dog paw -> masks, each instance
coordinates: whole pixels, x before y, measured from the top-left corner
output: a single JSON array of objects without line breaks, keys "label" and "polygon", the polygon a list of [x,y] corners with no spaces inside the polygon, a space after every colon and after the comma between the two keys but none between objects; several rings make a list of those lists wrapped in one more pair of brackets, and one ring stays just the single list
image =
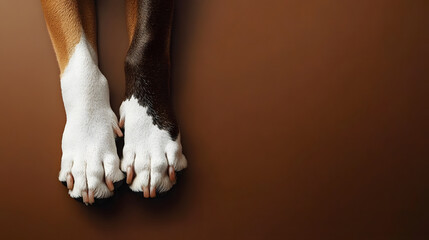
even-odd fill
[{"label": "dog paw", "polygon": [[122,133],[118,127],[116,117],[110,109],[97,109],[68,117],[63,136],[62,146],[63,154],[61,162],[61,168],[59,176],[59,181],[66,182],[69,190],[69,195],[73,198],[82,198],[83,202],[87,204],[92,204],[98,198],[107,198],[113,196],[114,183],[118,182],[124,178],[124,174],[119,170],[119,158],[116,151],[116,147],[114,139],[116,134],[122,137]]},{"label": "dog paw", "polygon": [[88,49],[79,43],[61,78],[61,87],[67,118],[62,140],[62,152],[61,169],[59,175],[59,181],[68,183],[69,195],[74,198],[81,198],[85,204],[92,204],[97,199],[107,198],[113,195],[114,183],[121,181],[125,176],[120,170],[120,163],[115,144],[115,135],[122,136],[116,116],[110,107],[108,84],[106,79],[101,73],[94,61]]},{"label": "dog paw", "polygon": [[140,105],[136,98],[133,96],[123,102],[120,108],[120,116],[121,114],[120,127],[124,126],[125,132],[123,154],[123,159],[121,163],[121,170],[127,173],[127,182],[132,190],[136,192],[143,192],[144,198],[155,197],[157,192],[160,193],[167,191],[175,184],[176,179],[175,172],[184,169],[187,165],[187,161],[182,152],[182,148],[180,140],[180,133],[176,136],[172,136],[168,131],[160,128],[155,122],[152,116],[148,115],[148,108]]}]

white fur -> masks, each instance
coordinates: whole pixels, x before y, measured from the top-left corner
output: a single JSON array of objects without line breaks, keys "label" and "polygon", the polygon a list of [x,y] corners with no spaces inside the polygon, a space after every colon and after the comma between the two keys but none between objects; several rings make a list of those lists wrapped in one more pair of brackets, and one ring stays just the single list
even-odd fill
[{"label": "white fur", "polygon": [[123,151],[123,159],[121,165],[121,169],[125,172],[129,166],[133,167],[136,175],[134,180],[130,186],[132,191],[141,192],[143,186],[156,187],[157,191],[162,192],[169,190],[173,185],[168,176],[167,172],[168,166],[173,166],[177,172],[187,167],[186,157],[182,154],[182,147],[180,141],[180,133],[174,142],[167,131],[161,129],[154,125],[152,117],[147,114],[147,108],[138,104],[138,100],[133,96],[129,99],[124,101],[120,108],[121,119],[125,121],[125,143]]},{"label": "white fur", "polygon": [[109,191],[104,182],[104,178],[110,178],[115,182],[124,178],[124,174],[119,170],[119,159],[116,151],[114,129],[118,125],[116,116],[111,109],[109,101],[109,93],[107,80],[100,71],[97,65],[97,58],[95,53],[83,34],[80,41],[76,46],[67,66],[64,71],[61,77],[61,89],[67,117],[67,122],[64,130],[62,142],[62,148],[63,154],[61,162],[61,170],[59,176],[59,181],[66,181],[67,175],[71,173],[74,179],[74,188],[68,192],[71,197],[81,197],[83,191],[90,190],[94,190],[96,198],[105,198],[111,196],[113,193]]}]

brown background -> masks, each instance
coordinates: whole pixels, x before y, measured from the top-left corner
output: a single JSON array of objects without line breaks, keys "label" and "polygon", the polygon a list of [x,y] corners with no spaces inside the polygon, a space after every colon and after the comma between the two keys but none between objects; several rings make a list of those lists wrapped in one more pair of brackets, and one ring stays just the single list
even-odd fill
[{"label": "brown background", "polygon": [[[123,187],[112,201],[102,206],[88,207],[69,198],[66,189],[57,180],[61,154],[60,144],[65,115],[60,93],[59,72],[38,1],[4,1],[0,2],[0,54],[1,159],[0,174],[0,239],[25,238],[160,239],[341,239],[429,239],[429,211],[428,97],[429,89],[429,2],[425,0],[403,1],[387,0],[362,1],[348,0],[233,0],[177,0],[174,36],[174,70],[173,85],[185,152],[189,161],[189,168],[171,193],[160,199],[146,200]],[[100,66],[110,85],[112,107],[117,112],[124,90],[123,61],[127,46],[123,1],[98,1]]]}]

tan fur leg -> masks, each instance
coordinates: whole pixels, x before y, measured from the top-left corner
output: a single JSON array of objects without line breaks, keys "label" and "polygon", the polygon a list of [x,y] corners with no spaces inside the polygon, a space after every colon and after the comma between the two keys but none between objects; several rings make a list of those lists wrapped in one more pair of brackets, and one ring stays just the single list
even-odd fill
[{"label": "tan fur leg", "polygon": [[130,45],[135,32],[136,24],[137,26],[138,8],[138,0],[126,0],[126,8],[127,24],[127,28],[129,39],[129,40]]},{"label": "tan fur leg", "polygon": [[107,198],[113,195],[114,183],[121,181],[125,177],[119,168],[119,158],[117,154],[115,143],[115,135],[122,136],[116,116],[110,107],[108,83],[106,79],[99,69],[96,51],[96,26],[95,5],[93,0],[41,0],[46,21],[61,71],[61,89],[67,120],[62,139],[62,151],[61,168],[58,179],[67,184],[69,195],[73,198],[82,199],[85,204],[94,204],[96,199]]},{"label": "tan fur leg", "polygon": [[96,42],[96,20],[95,5],[93,0],[41,0],[43,11],[50,36],[55,50],[61,73],[62,73],[67,65],[74,48],[81,38],[82,30],[84,31],[86,38],[90,43],[95,51],[97,51]]}]

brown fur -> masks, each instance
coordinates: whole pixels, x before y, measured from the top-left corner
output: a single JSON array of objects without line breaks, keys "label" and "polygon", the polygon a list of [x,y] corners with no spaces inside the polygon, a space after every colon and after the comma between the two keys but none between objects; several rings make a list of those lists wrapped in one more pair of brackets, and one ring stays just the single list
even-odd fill
[{"label": "brown fur", "polygon": [[79,4],[78,3],[80,17],[84,32],[87,39],[95,51],[97,52],[97,35],[96,16],[96,12],[94,0],[78,0]]},{"label": "brown fur", "polygon": [[62,73],[67,65],[74,48],[81,38],[82,30],[83,29],[88,40],[95,51],[97,51],[96,42],[96,27],[95,8],[93,0],[41,0],[43,10],[49,33],[55,50],[61,73]]},{"label": "brown fur", "polygon": [[133,39],[137,23],[138,11],[138,0],[126,0],[126,8],[127,24],[127,28],[129,39],[129,44],[131,44],[132,39]]}]

